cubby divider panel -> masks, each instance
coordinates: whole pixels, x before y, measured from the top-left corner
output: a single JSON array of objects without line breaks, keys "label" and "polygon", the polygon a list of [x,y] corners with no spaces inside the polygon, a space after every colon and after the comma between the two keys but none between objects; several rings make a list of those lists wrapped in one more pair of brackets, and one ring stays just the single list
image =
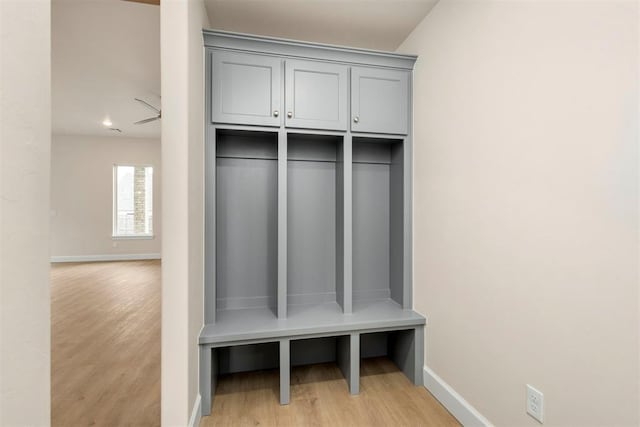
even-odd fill
[{"label": "cubby divider panel", "polygon": [[229,131],[218,130],[216,137],[216,310],[258,308],[268,308],[277,314],[277,150],[278,138],[275,132]]}]

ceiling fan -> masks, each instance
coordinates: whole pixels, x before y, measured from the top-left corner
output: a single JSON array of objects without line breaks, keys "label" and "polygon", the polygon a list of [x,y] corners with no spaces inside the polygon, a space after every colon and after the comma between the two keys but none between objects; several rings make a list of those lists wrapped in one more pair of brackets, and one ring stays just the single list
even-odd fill
[{"label": "ceiling fan", "polygon": [[127,1],[142,3],[149,4],[158,5],[160,4],[160,0],[124,0]]},{"label": "ceiling fan", "polygon": [[138,98],[133,99],[137,101],[156,112],[158,114],[154,117],[152,117],[135,122],[133,123],[136,125],[144,124],[147,123],[161,119],[162,115],[161,114],[161,110],[155,107],[149,103],[143,100]]}]

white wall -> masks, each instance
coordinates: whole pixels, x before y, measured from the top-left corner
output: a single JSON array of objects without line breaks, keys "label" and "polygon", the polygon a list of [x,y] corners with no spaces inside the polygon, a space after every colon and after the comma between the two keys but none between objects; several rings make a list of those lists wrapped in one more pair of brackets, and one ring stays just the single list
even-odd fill
[{"label": "white wall", "polygon": [[420,54],[415,76],[415,130],[414,189],[415,309],[429,317],[426,335],[426,364],[493,423],[508,426],[539,425],[525,414],[525,382],[543,391],[545,398],[545,425],[581,426],[602,425],[630,426],[640,424],[639,410],[638,219],[638,4],[634,1],[467,1],[441,0],[398,50]]},{"label": "white wall", "polygon": [[[129,254],[144,255],[159,255],[161,247],[161,180],[160,141],[152,139],[87,136],[54,135],[52,141],[51,164],[51,254],[54,261],[60,257],[106,256]],[[112,240],[113,194],[113,164],[136,164],[152,166],[154,170],[153,211],[154,238],[150,240]]]},{"label": "white wall", "polygon": [[50,2],[46,0],[18,1],[0,1],[0,304],[0,426],[44,426],[50,423],[50,354],[49,239],[49,172],[51,119],[50,50]]},{"label": "white wall", "polygon": [[187,425],[198,400],[198,347],[197,338],[203,323],[203,164],[204,151],[203,132],[204,125],[203,102],[203,45],[201,30],[208,25],[203,0],[161,2],[162,94],[163,114],[162,127],[163,201],[163,254],[162,273],[163,277],[162,338],[162,424],[168,426]]}]

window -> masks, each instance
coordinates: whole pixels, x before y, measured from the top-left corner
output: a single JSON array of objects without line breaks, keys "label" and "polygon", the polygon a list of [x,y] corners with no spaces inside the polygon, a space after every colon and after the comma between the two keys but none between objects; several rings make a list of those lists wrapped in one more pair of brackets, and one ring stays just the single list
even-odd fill
[{"label": "window", "polygon": [[113,221],[113,237],[136,238],[153,237],[153,167],[147,166],[114,165],[114,198]]}]

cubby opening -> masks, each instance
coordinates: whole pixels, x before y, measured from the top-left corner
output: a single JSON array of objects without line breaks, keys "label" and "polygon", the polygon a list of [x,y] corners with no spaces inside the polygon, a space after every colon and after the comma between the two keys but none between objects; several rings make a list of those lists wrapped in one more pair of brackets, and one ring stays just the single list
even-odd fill
[{"label": "cubby opening", "polygon": [[402,306],[404,297],[403,292],[404,212],[404,149],[403,140],[353,137],[353,268],[353,302],[391,299]]},{"label": "cubby opening", "polygon": [[343,138],[339,136],[291,134],[287,135],[288,158],[287,187],[287,304],[295,305],[334,303],[342,300],[343,290],[342,267],[343,199]]},{"label": "cubby opening", "polygon": [[233,346],[214,349],[217,353],[216,359],[218,364],[217,368],[220,375],[263,370],[279,369],[279,342],[263,343]]},{"label": "cubby opening", "polygon": [[336,364],[342,373],[342,378],[346,379],[348,366],[350,356],[349,335],[345,336],[338,336],[314,338],[291,340],[290,345],[290,363],[292,368],[310,365],[325,364]]},{"label": "cubby opening", "polygon": [[290,360],[291,366],[301,366],[314,364],[329,363],[336,362],[336,354],[337,337],[324,337],[320,338],[316,338],[292,340],[290,346]]},{"label": "cubby opening", "polygon": [[[401,330],[382,332],[364,333],[360,335],[360,360],[385,357],[389,359],[413,382],[415,378],[416,357],[415,344],[415,329],[408,329],[406,330]],[[367,376],[362,371],[361,376]]]},{"label": "cubby opening", "polygon": [[267,308],[277,315],[277,236],[278,224],[277,201],[277,159],[278,139],[276,132],[234,131],[218,129],[216,133],[216,224],[216,310],[222,310]]}]

